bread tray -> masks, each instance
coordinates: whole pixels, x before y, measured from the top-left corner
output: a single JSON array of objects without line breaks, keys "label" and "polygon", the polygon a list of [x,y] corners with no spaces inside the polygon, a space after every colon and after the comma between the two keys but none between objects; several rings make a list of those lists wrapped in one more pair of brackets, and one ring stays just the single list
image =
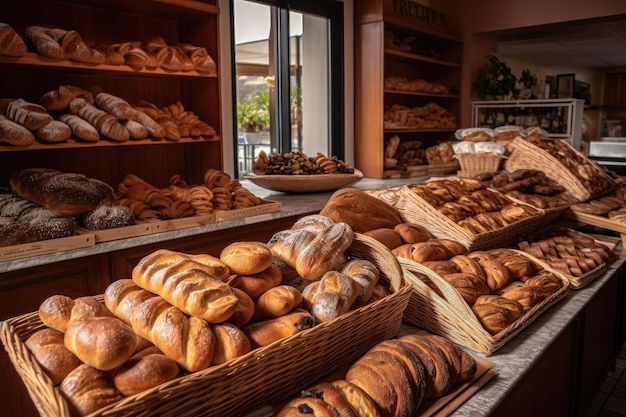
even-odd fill
[{"label": "bread tray", "polygon": [[95,243],[98,243],[145,235],[153,233],[153,223],[149,222],[137,221],[136,224],[132,225],[114,228],[98,230],[92,230],[79,226],[78,233],[82,235],[93,235],[95,238]]},{"label": "bread tray", "polygon": [[337,174],[289,175],[261,175],[249,174],[244,176],[244,179],[248,180],[261,187],[269,190],[292,193],[309,193],[331,191],[356,183],[362,179],[363,175],[359,170],[355,170],[354,174],[345,174],[341,173]]},{"label": "bread tray", "polygon": [[264,214],[275,212],[279,212],[282,207],[282,203],[268,200],[262,200],[260,205],[230,210],[221,210],[215,211],[215,219],[217,222],[233,220]]},{"label": "bread tray", "polygon": [[22,244],[0,247],[0,262],[47,254],[92,246],[95,244],[96,240],[94,233],[84,233],[66,237],[44,240]]},{"label": "bread tray", "polygon": [[[381,281],[390,287],[390,295],[347,313],[333,320],[318,325],[217,366],[183,376],[154,388],[124,399],[94,412],[88,416],[209,416],[244,415],[260,408],[278,403],[332,372],[354,361],[373,345],[396,335],[399,331],[412,288],[403,278],[403,272],[397,259],[386,247],[369,237],[357,234],[348,251],[352,256],[373,261],[381,273]],[[3,321],[0,336],[10,359],[27,388],[32,400],[43,417],[69,417],[67,403],[42,370],[24,344],[29,335],[44,327],[36,312]]]},{"label": "bread tray", "polygon": [[[550,270],[562,279],[563,287],[529,309],[521,317],[499,333],[492,335],[484,329],[471,308],[455,288],[435,272],[419,263],[403,258],[398,258],[404,271],[405,280],[414,287],[407,307],[404,314],[404,321],[408,323],[440,335],[460,345],[479,353],[490,355],[496,351],[530,324],[537,317],[555,303],[564,298],[571,288],[568,280],[556,271]],[[436,292],[431,285],[437,288]]]}]

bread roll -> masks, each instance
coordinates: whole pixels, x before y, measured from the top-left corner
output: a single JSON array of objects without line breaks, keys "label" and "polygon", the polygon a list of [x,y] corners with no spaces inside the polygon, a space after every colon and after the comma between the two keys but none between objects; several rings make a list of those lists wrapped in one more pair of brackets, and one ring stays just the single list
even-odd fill
[{"label": "bread roll", "polygon": [[333,193],[319,214],[330,218],[334,221],[347,223],[355,233],[363,233],[367,231],[384,227],[388,227],[392,228],[396,225],[403,222],[398,212],[392,206],[381,200],[362,191],[352,188],[343,188]]},{"label": "bread roll", "polygon": [[100,316],[112,316],[111,312],[101,303],[95,297],[87,296],[77,298],[74,300],[67,296],[63,295],[52,295],[44,300],[41,304],[38,310],[38,314],[42,322],[49,327],[64,333],[72,322],[84,318]]},{"label": "bread roll", "polygon": [[232,273],[237,274],[247,275],[260,273],[272,265],[273,259],[273,255],[265,243],[251,241],[249,242],[235,242],[230,244],[223,249],[220,254],[220,260],[226,264]]},{"label": "bread roll", "polygon": [[394,230],[398,233],[402,240],[403,244],[422,242],[434,237],[432,235],[424,226],[412,223],[401,223],[394,226]]},{"label": "bread roll", "polygon": [[339,379],[331,382],[335,387],[339,389],[341,393],[351,406],[357,416],[362,417],[379,417],[380,415],[376,406],[372,399],[359,387],[343,379]]},{"label": "bread roll", "polygon": [[68,374],[58,387],[61,395],[67,400],[71,416],[80,416],[87,415],[99,409],[123,399],[123,395],[116,389],[110,376],[105,372],[93,368],[86,364],[82,364]]},{"label": "bread roll", "polygon": [[259,273],[248,275],[237,275],[227,282],[233,288],[237,288],[245,292],[251,299],[255,300],[268,290],[281,284],[283,279],[281,273],[277,268],[271,266]]},{"label": "bread roll", "polygon": [[[25,40],[30,47],[39,54],[45,57],[55,60],[60,60],[65,59],[65,54],[58,40],[51,36],[49,29],[43,26],[35,25],[25,27],[24,32]],[[63,31],[64,34],[67,31]]]},{"label": "bread roll", "polygon": [[315,397],[300,397],[291,400],[281,408],[275,417],[291,417],[304,416],[327,417],[339,417],[339,413],[329,404],[321,398]]},{"label": "bread roll", "polygon": [[537,296],[535,288],[521,281],[514,281],[497,291],[499,295],[505,298],[515,300],[525,307],[531,307],[539,302],[541,299]]},{"label": "bread roll", "polygon": [[179,368],[177,362],[161,353],[151,353],[140,351],[132,356],[123,364],[110,372],[112,376],[114,385],[123,395],[128,396],[134,395],[155,387],[173,379],[179,375]]},{"label": "bread roll", "polygon": [[230,286],[213,274],[219,275],[223,274],[223,269],[228,270],[220,261],[208,255],[189,255],[162,249],[142,258],[132,271],[132,279],[136,284],[145,289],[161,296],[170,303],[190,315],[202,318],[211,323],[218,323],[227,320],[233,313],[238,300],[232,291]]},{"label": "bread roll", "polygon": [[255,305],[253,318],[256,321],[267,318],[272,318],[282,316],[287,314],[301,304],[303,299],[301,292],[293,286],[287,285],[279,285],[269,289],[260,295],[256,301]]},{"label": "bread roll", "polygon": [[135,112],[135,111],[127,101],[118,96],[109,93],[101,92],[95,96],[94,101],[97,106],[103,110],[111,114],[121,120],[128,120],[132,118]]},{"label": "bread roll", "polygon": [[307,301],[307,305],[311,313],[318,322],[326,322],[334,319],[348,312],[357,298],[360,288],[356,281],[344,274],[337,271],[329,271],[318,281],[308,286],[303,292],[303,296]]},{"label": "bread roll", "polygon": [[377,267],[371,261],[363,259],[355,259],[350,261],[341,268],[341,272],[351,278],[357,283],[359,287],[357,296],[354,302],[354,306],[361,306],[366,304],[369,300],[380,277],[380,273]]},{"label": "bread roll", "polygon": [[284,316],[264,320],[246,325],[242,329],[248,337],[251,343],[253,349],[268,345],[283,338],[293,336],[299,332],[310,328],[315,325],[315,319],[306,311],[302,309],[296,309],[295,311]]},{"label": "bread roll", "polygon": [[301,396],[307,398],[319,398],[331,406],[336,411],[338,416],[343,417],[357,417],[350,404],[342,394],[339,389],[329,382],[321,382],[307,388],[301,392]]},{"label": "bread roll", "polygon": [[362,233],[378,241],[384,245],[391,250],[403,244],[401,236],[398,232],[393,229],[389,228],[379,228]]},{"label": "bread roll", "polygon": [[519,302],[502,297],[498,295],[485,295],[478,298],[472,307],[472,309],[483,326],[490,334],[494,335],[502,331],[522,316],[524,312],[524,308]]},{"label": "bread roll", "polygon": [[232,289],[233,293],[237,296],[238,302],[233,313],[229,318],[227,322],[232,324],[238,327],[241,327],[249,322],[252,318],[254,314],[255,310],[255,303],[253,299],[244,291],[238,288],[234,287]]},{"label": "bread roll", "polygon": [[222,323],[218,324],[212,324],[211,327],[215,336],[215,345],[212,363],[218,365],[245,354],[251,351],[251,345],[249,340],[245,333],[238,327],[229,323]]},{"label": "bread roll", "polygon": [[32,354],[43,370],[50,378],[53,385],[57,385],[74,369],[83,363],[82,361],[65,347],[64,342],[64,336],[62,332],[51,328],[44,328],[32,334],[24,343],[26,347]]},{"label": "bread roll", "polygon": [[111,187],[101,181],[76,173],[67,173],[51,169],[41,168],[28,168],[16,172],[11,176],[10,181],[11,188],[21,197],[47,208],[71,216],[78,216],[94,209],[104,202],[113,201],[113,191]]},{"label": "bread roll", "polygon": [[490,290],[485,280],[474,274],[468,273],[452,273],[441,276],[456,289],[469,306],[472,306],[478,297],[490,294]]},{"label": "bread roll", "polygon": [[299,274],[304,278],[312,280],[320,277],[336,266],[342,258],[345,251],[350,245],[354,237],[354,234],[350,226],[345,223],[337,223],[318,234],[302,251],[297,257],[295,267]]}]

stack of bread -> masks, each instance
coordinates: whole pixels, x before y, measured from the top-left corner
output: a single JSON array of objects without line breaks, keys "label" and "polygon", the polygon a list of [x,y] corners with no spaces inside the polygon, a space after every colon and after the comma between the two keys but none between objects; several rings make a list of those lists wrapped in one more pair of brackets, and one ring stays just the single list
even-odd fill
[{"label": "stack of bread", "polygon": [[449,393],[456,387],[472,379],[478,369],[475,359],[461,348],[444,338],[424,331],[420,331],[393,339],[386,340],[375,345],[349,367],[344,377],[327,382],[319,382],[302,391],[299,397],[290,400],[280,409],[276,416],[284,417],[312,415],[356,417],[375,416],[394,417],[415,415],[421,405],[427,401],[439,398]]},{"label": "stack of bread", "polygon": [[455,116],[443,107],[436,103],[432,102],[422,106],[410,107],[400,104],[386,105],[384,113],[384,124],[385,128],[429,129],[442,128],[452,129],[457,127],[457,121]]},{"label": "stack of bread", "polygon": [[[40,305],[39,316],[46,327],[30,336],[25,344],[68,402],[73,413],[83,415],[186,373],[196,372],[225,362],[331,319],[389,294],[389,289],[378,282],[379,272],[370,261],[349,257],[346,252],[355,235],[348,226],[319,215],[311,215],[301,219],[290,229],[279,232],[267,243],[249,241],[232,243],[223,248],[218,257],[205,254],[186,254],[163,249],[147,255],[133,269],[131,278],[114,281],[105,291],[103,303],[96,297],[71,298],[61,295],[51,296]],[[301,289],[314,284],[319,288],[309,290],[306,297]]]}]

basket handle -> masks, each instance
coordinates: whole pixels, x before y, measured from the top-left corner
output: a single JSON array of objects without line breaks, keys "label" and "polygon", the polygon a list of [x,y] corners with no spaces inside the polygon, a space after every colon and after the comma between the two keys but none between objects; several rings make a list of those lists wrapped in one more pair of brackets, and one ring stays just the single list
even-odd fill
[{"label": "basket handle", "polygon": [[375,239],[360,233],[355,233],[354,238],[348,250],[350,254],[362,259],[366,259],[374,263],[382,275],[389,281],[389,287],[392,292],[398,292],[405,284],[403,270],[399,264],[398,259],[387,247]]}]

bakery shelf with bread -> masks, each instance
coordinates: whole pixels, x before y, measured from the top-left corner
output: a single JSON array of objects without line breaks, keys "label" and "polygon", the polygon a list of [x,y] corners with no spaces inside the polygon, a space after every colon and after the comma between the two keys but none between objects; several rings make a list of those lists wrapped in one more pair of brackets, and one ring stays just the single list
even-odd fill
[{"label": "bakery shelf with bread", "polygon": [[398,256],[407,280],[413,285],[413,292],[403,318],[409,323],[445,337],[454,342],[480,353],[490,355],[530,324],[535,318],[564,297],[571,288],[570,281],[560,273],[513,249],[495,249],[487,251],[470,251],[452,258],[419,262],[404,256]]},{"label": "bakery shelf with bread", "polygon": [[[377,241],[356,233],[345,252],[349,258],[367,260],[378,268],[380,281],[388,290],[379,298],[371,298],[367,304],[354,308],[335,318],[298,331],[289,337],[265,335],[267,342],[228,360],[193,372],[185,371],[170,381],[123,398],[110,396],[108,405],[93,411],[93,415],[161,415],[178,412],[212,415],[244,414],[264,406],[277,404],[331,372],[355,360],[372,346],[397,334],[410,293],[410,286],[405,283],[397,259]],[[217,257],[206,255],[188,255],[164,251],[147,256],[133,273],[133,280],[120,280],[111,284],[104,297],[93,297],[110,307],[122,321],[127,320],[140,332],[142,320],[148,320],[148,307],[154,305],[156,315],[161,306],[169,312],[164,297],[188,311],[198,299],[178,300],[177,289],[159,286],[158,279],[150,281],[150,276],[159,277],[157,270],[169,264],[167,259],[177,259],[170,267],[184,272],[183,263],[202,268],[211,288],[222,288],[223,300],[232,299],[233,289],[238,288],[247,295],[252,289],[252,281],[232,287],[220,279],[211,277],[206,271],[223,276],[230,274],[231,267],[243,274],[263,268],[278,270],[272,264],[274,257],[261,242],[236,242]],[[2,329],[2,341],[41,414],[70,417],[73,403],[71,391],[60,392],[51,378],[24,342],[34,334],[54,323],[39,311],[4,321]],[[208,320],[218,321],[230,313],[235,317],[232,303],[223,303],[213,298],[216,304]],[[72,308],[62,307],[56,309],[70,326],[81,326],[92,319],[71,318],[74,312]],[[145,332],[145,336],[167,351],[171,339],[165,333]],[[53,306],[79,301],[56,295],[58,301],[47,303]],[[136,283],[154,286],[162,296],[142,290]],[[136,305],[143,305],[147,312],[128,315]],[[264,320],[273,321],[299,312],[293,311],[275,319],[262,319],[247,326],[254,326]],[[252,316],[239,314],[240,323],[246,323]],[[213,327],[218,324],[209,324],[203,319],[197,323]],[[191,320],[195,316],[179,315],[181,319]],[[246,249],[259,256],[246,257]],[[256,296],[253,302],[262,303],[262,296]],[[165,320],[158,326],[173,326]],[[192,352],[201,353],[198,345]],[[51,311],[42,304],[42,311]]]}]

